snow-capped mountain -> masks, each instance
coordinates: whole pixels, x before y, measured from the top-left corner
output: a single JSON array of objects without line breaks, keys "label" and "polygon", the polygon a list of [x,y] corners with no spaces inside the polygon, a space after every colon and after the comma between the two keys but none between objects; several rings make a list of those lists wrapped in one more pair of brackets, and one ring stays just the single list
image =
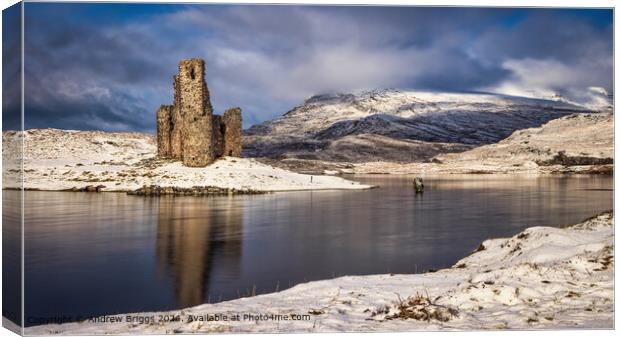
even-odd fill
[{"label": "snow-capped mountain", "polygon": [[279,118],[252,127],[245,131],[244,147],[247,155],[261,157],[292,157],[310,159],[354,161],[384,160],[399,161],[416,161],[429,159],[437,153],[448,152],[458,152],[480,145],[498,142],[512,134],[515,130],[540,126],[548,121],[572,113],[589,111],[583,107],[559,101],[480,93],[449,93],[415,92],[387,89],[370,91],[359,94],[330,94],[313,96]]}]

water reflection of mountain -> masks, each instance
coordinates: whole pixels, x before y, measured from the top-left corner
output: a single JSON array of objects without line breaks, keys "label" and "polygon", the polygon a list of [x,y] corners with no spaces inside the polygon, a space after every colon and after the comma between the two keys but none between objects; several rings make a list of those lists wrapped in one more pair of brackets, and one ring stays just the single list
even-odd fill
[{"label": "water reflection of mountain", "polygon": [[[237,278],[239,274],[239,268],[242,251],[242,233],[243,219],[241,198],[161,198],[159,204],[159,210],[157,234],[157,262],[159,269],[169,275],[173,281],[174,293],[177,307],[185,307],[197,305],[206,302],[205,296],[209,293],[210,275],[214,267],[225,266],[224,270],[228,273],[230,278]],[[218,275],[222,275],[218,269]]]}]

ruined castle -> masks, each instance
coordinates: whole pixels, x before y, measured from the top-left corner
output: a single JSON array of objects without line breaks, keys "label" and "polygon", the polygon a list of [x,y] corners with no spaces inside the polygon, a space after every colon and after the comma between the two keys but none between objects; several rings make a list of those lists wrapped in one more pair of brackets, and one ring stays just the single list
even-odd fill
[{"label": "ruined castle", "polygon": [[156,113],[158,156],[182,160],[184,165],[192,167],[203,167],[210,164],[222,156],[231,156],[240,157],[242,148],[241,129],[242,124],[241,111],[238,107],[227,109],[223,115],[214,115],[205,78],[205,65],[202,59],[180,60],[179,67],[179,73],[173,77],[174,97],[173,105],[162,105]]}]

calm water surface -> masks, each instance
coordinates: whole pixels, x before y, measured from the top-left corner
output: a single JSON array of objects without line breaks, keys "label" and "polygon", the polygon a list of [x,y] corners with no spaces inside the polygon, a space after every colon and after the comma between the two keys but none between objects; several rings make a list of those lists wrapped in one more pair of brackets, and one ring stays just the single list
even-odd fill
[{"label": "calm water surface", "polygon": [[[112,193],[26,192],[25,303],[27,325],[37,324],[27,319],[65,315],[70,317],[173,309],[245,296],[255,287],[257,293],[267,293],[303,282],[337,276],[385,273],[411,273],[448,267],[473,250],[485,239],[512,235],[530,226],[574,223],[613,207],[613,179],[608,177],[521,177],[478,175],[425,179],[426,190],[423,195],[415,195],[411,187],[412,177],[361,176],[354,179],[381,187],[377,189],[362,191],[334,191],[294,192],[232,197],[178,197],[148,198]],[[4,203],[18,195],[12,191],[4,191]]]}]

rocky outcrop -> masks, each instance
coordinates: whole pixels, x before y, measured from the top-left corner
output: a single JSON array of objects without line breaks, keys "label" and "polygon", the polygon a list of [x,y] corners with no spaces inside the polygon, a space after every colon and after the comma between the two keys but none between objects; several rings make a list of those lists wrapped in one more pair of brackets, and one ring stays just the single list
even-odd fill
[{"label": "rocky outcrop", "polygon": [[566,154],[566,151],[560,151],[550,159],[546,160],[539,160],[535,162],[540,166],[550,166],[555,165],[572,166],[595,165],[609,165],[613,164],[613,158],[607,157],[603,157],[603,158],[584,155],[576,155],[572,156]]},{"label": "rocky outcrop", "polygon": [[182,160],[184,165],[192,167],[203,167],[210,164],[223,155],[240,157],[242,144],[241,135],[241,109],[237,107],[228,109],[223,116],[214,115],[205,78],[205,65],[203,59],[190,59],[179,61],[179,73],[173,77],[174,99],[173,105],[162,105],[157,113],[157,130],[158,156]]},{"label": "rocky outcrop", "polygon": [[182,196],[182,195],[191,196],[215,196],[230,195],[253,194],[263,194],[266,192],[257,190],[247,189],[223,188],[212,186],[195,186],[190,188],[186,188],[169,186],[164,187],[155,185],[146,185],[133,191],[128,192],[129,195],[150,196],[175,195]]},{"label": "rocky outcrop", "polygon": [[104,185],[86,185],[88,186],[80,187],[73,187],[69,189],[65,189],[60,191],[79,192],[101,192],[107,187]]}]

